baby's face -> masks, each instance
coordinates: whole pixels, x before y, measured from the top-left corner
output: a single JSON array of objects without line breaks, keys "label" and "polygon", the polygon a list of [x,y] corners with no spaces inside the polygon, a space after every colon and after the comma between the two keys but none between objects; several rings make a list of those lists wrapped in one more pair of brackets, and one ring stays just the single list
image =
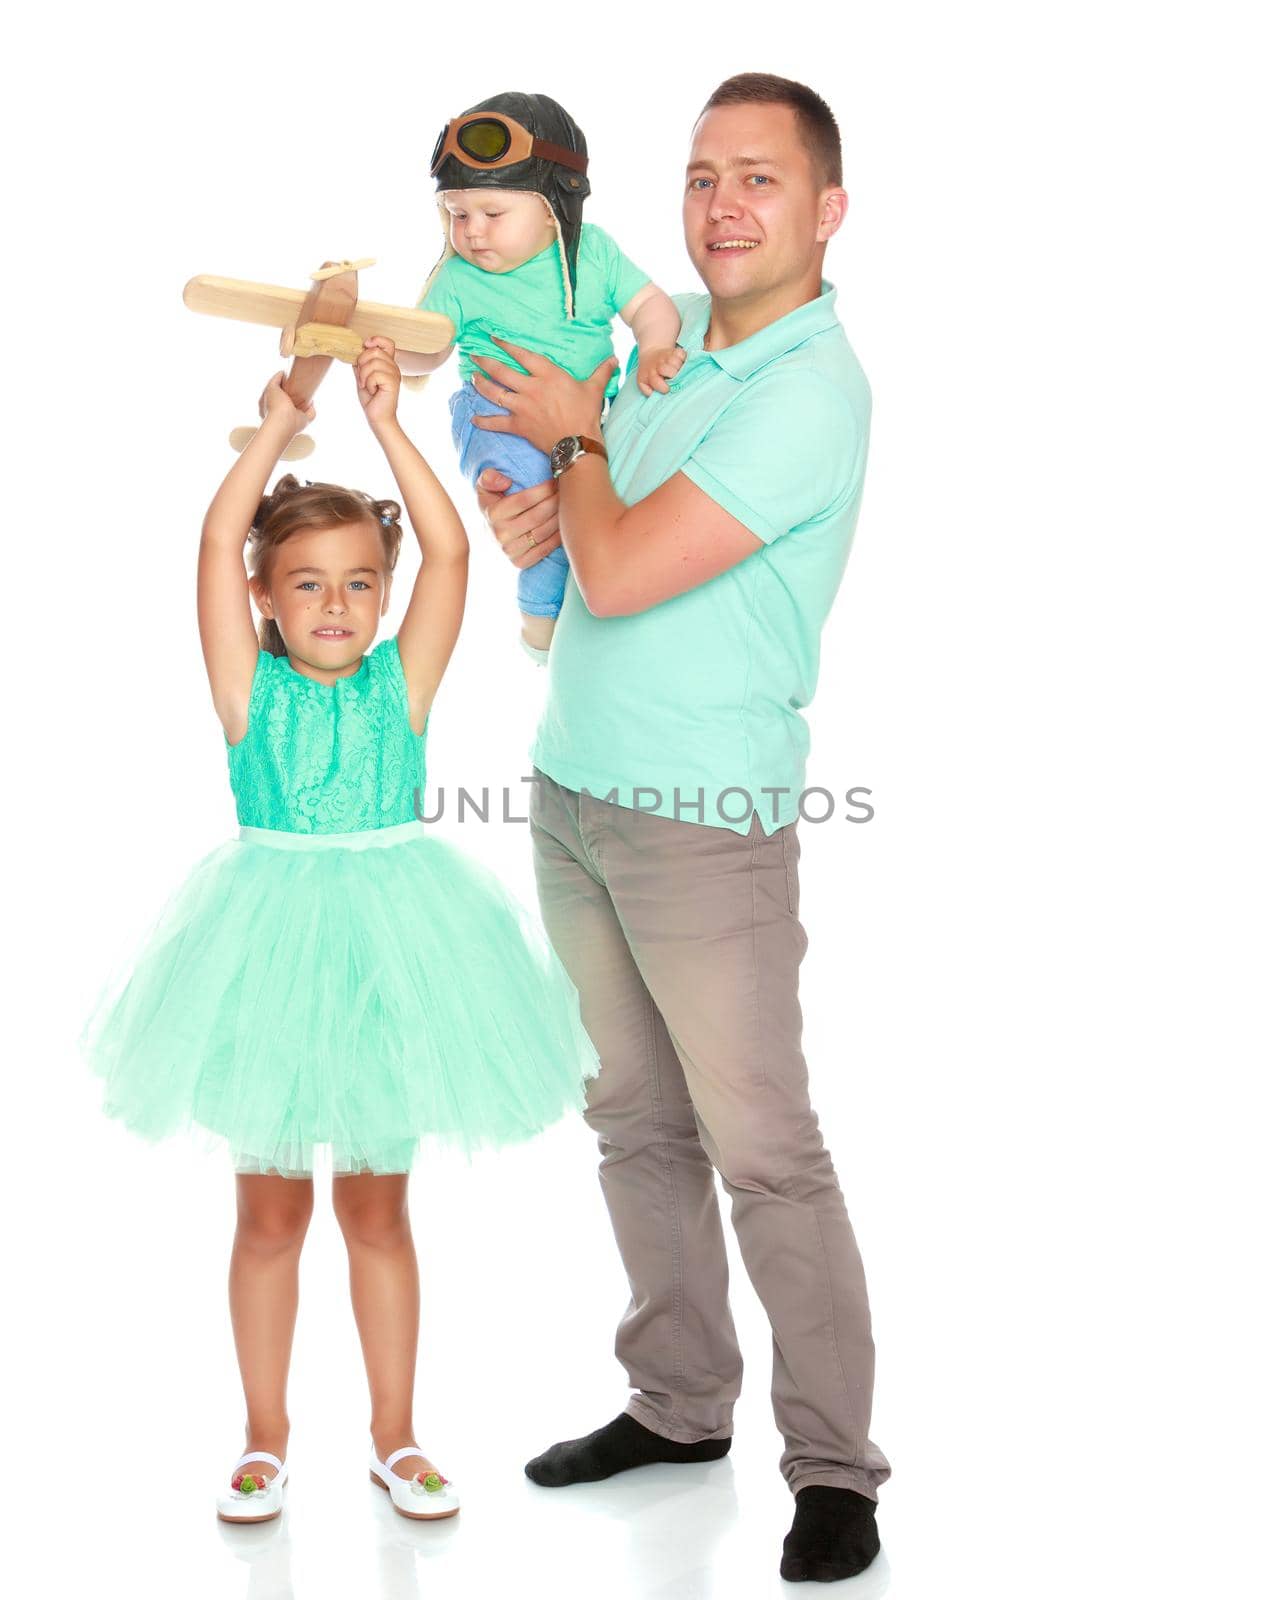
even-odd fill
[{"label": "baby's face", "polygon": [[527,191],[500,189],[446,190],[442,197],[450,217],[450,241],[459,255],[481,270],[502,273],[514,270],[546,248],[555,238],[555,227],[548,204],[540,195]]}]

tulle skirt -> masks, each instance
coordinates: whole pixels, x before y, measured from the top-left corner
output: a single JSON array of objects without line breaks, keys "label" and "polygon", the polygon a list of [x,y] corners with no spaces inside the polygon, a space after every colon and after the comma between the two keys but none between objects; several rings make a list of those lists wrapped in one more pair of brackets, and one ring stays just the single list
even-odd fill
[{"label": "tulle skirt", "polygon": [[80,1037],[85,1057],[105,1081],[104,1110],[152,1141],[193,1126],[227,1142],[241,1171],[309,1174],[317,1147],[328,1147],[334,1172],[406,1172],[423,1137],[468,1151],[523,1141],[584,1103],[584,1083],[600,1066],[580,1020],[577,994],[538,924],[487,868],[414,822],[354,835],[300,835],[247,828],[204,858],[169,901],[140,952],[102,994]]}]

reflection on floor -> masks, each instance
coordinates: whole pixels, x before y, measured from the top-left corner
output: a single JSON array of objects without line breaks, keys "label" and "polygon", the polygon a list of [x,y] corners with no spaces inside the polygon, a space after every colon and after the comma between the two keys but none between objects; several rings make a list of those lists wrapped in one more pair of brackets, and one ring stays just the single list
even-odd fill
[{"label": "reflection on floor", "polygon": [[[776,1573],[781,1540],[790,1522],[790,1499],[776,1470],[771,1440],[766,1458],[683,1467],[654,1466],[599,1484],[549,1492],[530,1484],[517,1470],[476,1470],[460,1483],[465,1505],[459,1517],[436,1524],[418,1524],[397,1515],[352,1459],[343,1479],[292,1465],[284,1515],[273,1524],[239,1527],[218,1523],[202,1504],[179,1509],[187,1538],[166,1540],[154,1522],[134,1544],[138,1594],[160,1593],[161,1570],[168,1561],[171,1585],[188,1597],[243,1595],[246,1600],[323,1600],[330,1595],[361,1595],[373,1600],[418,1600],[556,1596],[564,1600],[642,1600],[735,1600],[810,1592],[805,1586],[785,1584]],[[834,1590],[855,1600],[878,1600],[890,1591],[889,1561],[884,1551],[870,1570]],[[233,1573],[239,1564],[246,1569],[240,1587]]]}]

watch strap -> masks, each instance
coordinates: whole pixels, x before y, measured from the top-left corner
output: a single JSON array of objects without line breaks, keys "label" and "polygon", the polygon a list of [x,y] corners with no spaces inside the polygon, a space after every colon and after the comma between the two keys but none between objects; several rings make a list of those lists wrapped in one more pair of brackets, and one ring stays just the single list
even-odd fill
[{"label": "watch strap", "polygon": [[[557,478],[584,454],[596,454],[607,461],[607,452],[602,441],[591,436],[569,436],[558,442],[556,448],[552,453],[553,475]],[[556,453],[562,444],[567,443],[571,438],[578,448],[558,470],[555,465]]]}]

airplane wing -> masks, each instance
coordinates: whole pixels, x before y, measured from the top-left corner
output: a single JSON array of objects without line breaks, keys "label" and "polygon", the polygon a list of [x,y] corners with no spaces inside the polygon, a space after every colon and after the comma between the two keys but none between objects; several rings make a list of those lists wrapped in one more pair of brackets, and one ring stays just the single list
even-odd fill
[{"label": "airplane wing", "polygon": [[[189,281],[183,290],[183,302],[194,311],[250,323],[283,328],[294,325],[309,291],[200,274]],[[381,335],[391,339],[398,349],[432,355],[452,343],[456,332],[450,319],[438,313],[382,305],[360,299],[354,309],[347,326],[362,337]]]}]

